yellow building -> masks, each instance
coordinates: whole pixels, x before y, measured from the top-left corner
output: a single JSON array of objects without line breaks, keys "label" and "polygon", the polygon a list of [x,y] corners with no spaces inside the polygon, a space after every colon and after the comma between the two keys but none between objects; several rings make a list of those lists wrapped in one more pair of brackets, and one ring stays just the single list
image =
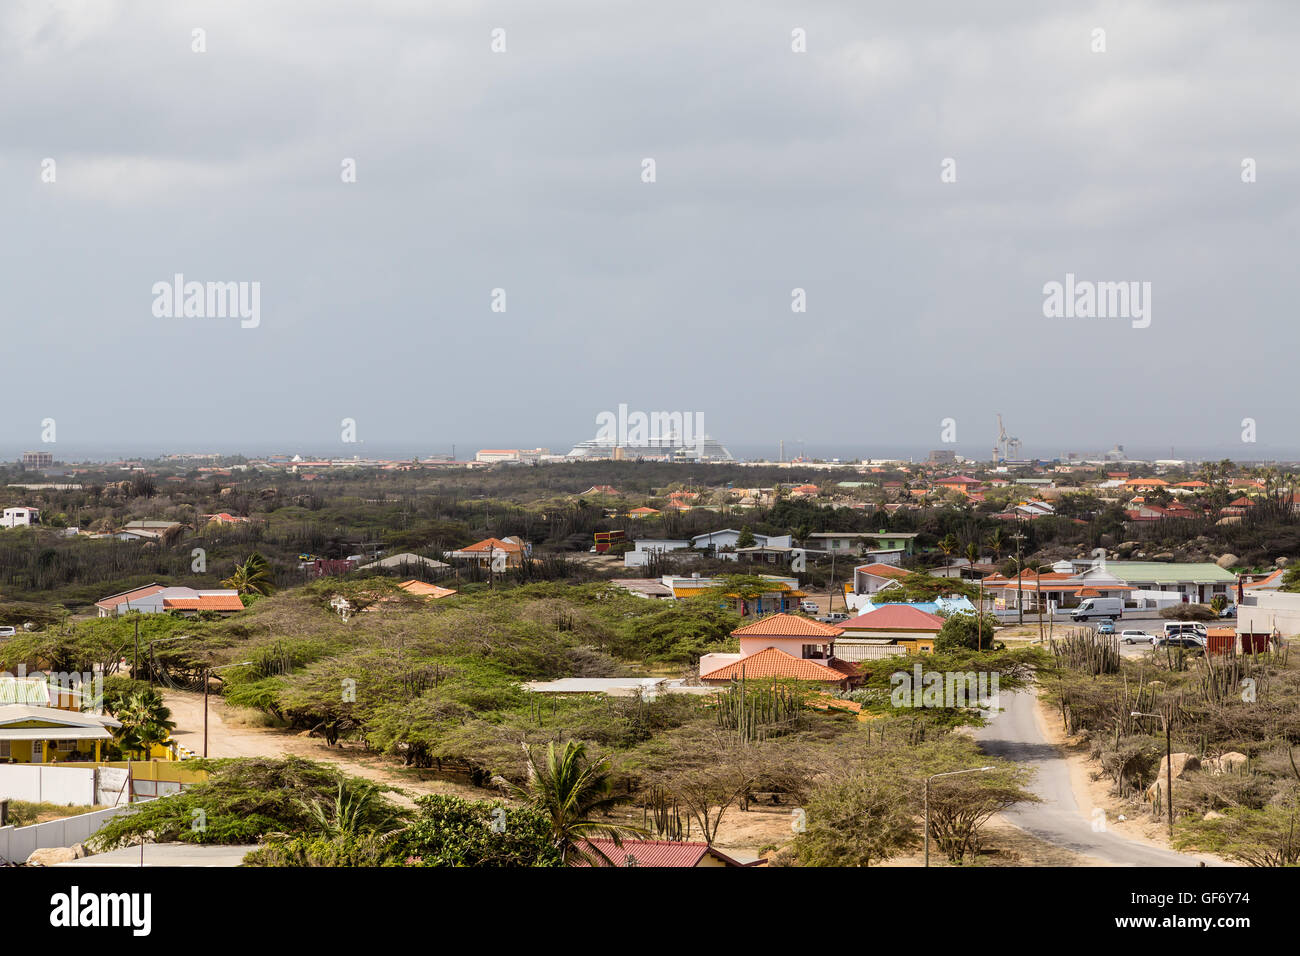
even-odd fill
[{"label": "yellow building", "polygon": [[112,740],[114,731],[123,725],[112,717],[57,708],[24,704],[0,705],[0,762],[20,762],[43,763],[100,760],[103,742]]}]

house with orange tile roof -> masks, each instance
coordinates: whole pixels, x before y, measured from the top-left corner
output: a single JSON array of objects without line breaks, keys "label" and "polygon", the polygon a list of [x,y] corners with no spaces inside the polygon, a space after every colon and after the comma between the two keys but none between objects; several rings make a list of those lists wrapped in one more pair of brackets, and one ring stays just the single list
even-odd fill
[{"label": "house with orange tile roof", "polygon": [[485,569],[504,562],[505,568],[521,567],[524,557],[531,555],[531,545],[518,537],[508,536],[503,539],[492,537],[476,542],[463,548],[448,552],[448,558],[472,562]]},{"label": "house with orange tile roof", "polygon": [[202,612],[233,613],[244,610],[244,606],[237,591],[228,589],[214,590],[199,590],[182,586],[151,585],[107,597],[95,603],[100,617],[114,617],[133,612],[148,614],[174,612],[190,617]]},{"label": "house with orange tile roof", "polygon": [[[833,658],[823,661],[797,658],[775,647],[770,647],[754,654],[720,665],[700,674],[700,680],[706,684],[722,684],[737,680],[793,680],[814,682],[847,691],[860,683],[863,677],[853,664]],[[718,655],[705,655],[712,658]]]},{"label": "house with orange tile roof", "polygon": [[1139,489],[1146,489],[1151,490],[1168,487],[1169,483],[1161,479],[1152,477],[1140,478],[1131,478],[1124,482],[1125,487],[1136,490]]},{"label": "house with orange tile roof", "polygon": [[655,515],[660,514],[660,510],[646,506],[641,506],[629,510],[626,515],[630,518],[646,518]]},{"label": "house with orange tile roof", "polygon": [[[1008,577],[999,573],[984,578],[983,587],[986,594],[992,599],[996,610],[1009,610],[1018,608],[1022,599],[1026,611],[1032,611],[1041,604],[1046,609],[1053,603],[1059,608],[1074,606],[1085,597],[1116,597],[1128,599],[1135,588],[1119,582],[1100,582],[1093,584],[1079,580],[1074,572],[1049,571],[1036,575],[1032,570],[1026,569],[1018,575]],[[1084,590],[1097,592],[1083,595]]]},{"label": "house with orange tile roof", "polygon": [[834,644],[841,631],[838,627],[795,614],[777,612],[732,631],[732,636],[738,639],[740,653],[703,655],[700,662],[700,679],[706,683],[720,683],[743,677],[747,679],[787,679],[817,681],[847,688],[861,679],[857,669],[834,658]]},{"label": "house with orange tile roof", "polygon": [[852,593],[856,595],[867,595],[874,594],[893,581],[898,581],[907,578],[911,573],[903,568],[888,564],[877,562],[855,566],[852,589]]}]

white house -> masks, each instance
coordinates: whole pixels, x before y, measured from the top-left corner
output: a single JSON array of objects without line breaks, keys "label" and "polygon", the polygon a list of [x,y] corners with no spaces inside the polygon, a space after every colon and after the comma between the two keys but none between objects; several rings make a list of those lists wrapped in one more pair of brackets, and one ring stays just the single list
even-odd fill
[{"label": "white house", "polygon": [[21,506],[12,508],[5,508],[0,519],[0,527],[13,528],[23,526],[30,526],[39,523],[40,510],[29,507]]},{"label": "white house", "polygon": [[[709,550],[720,552],[726,549],[730,552],[734,550],[741,535],[740,531],[733,529],[724,529],[719,531],[696,535],[691,540],[691,547],[700,550]],[[755,547],[793,547],[793,539],[791,535],[771,536],[754,532],[753,535]]]},{"label": "white house", "polygon": [[625,567],[629,568],[646,566],[653,557],[672,551],[686,550],[691,548],[692,541],[684,539],[654,539],[647,538],[635,540],[634,549],[624,553]]}]

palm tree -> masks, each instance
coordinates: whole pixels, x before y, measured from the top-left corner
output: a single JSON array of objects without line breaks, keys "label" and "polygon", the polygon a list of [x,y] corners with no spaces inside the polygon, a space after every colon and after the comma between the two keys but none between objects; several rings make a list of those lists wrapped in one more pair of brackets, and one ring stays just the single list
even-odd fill
[{"label": "palm tree", "polygon": [[273,573],[269,562],[259,552],[252,552],[242,565],[236,565],[233,575],[221,582],[223,587],[232,588],[241,595],[250,593],[268,596],[274,592]]},{"label": "palm tree", "polygon": [[171,714],[159,694],[151,689],[135,691],[124,699],[116,711],[115,716],[123,725],[116,733],[118,746],[125,751],[142,751],[147,758],[154,745],[167,743],[176,724],[170,720]]},{"label": "palm tree", "polygon": [[1005,536],[1001,528],[996,528],[990,534],[988,540],[988,545],[992,550],[995,564],[999,563],[1001,554],[1006,546]]},{"label": "palm tree", "polygon": [[588,842],[593,836],[602,835],[612,839],[616,847],[621,845],[624,834],[642,836],[647,832],[635,826],[594,819],[595,814],[605,814],[624,799],[612,793],[608,757],[588,762],[584,744],[569,740],[558,754],[553,740],[548,745],[544,762],[539,762],[532,749],[524,745],[529,767],[529,782],[526,788],[513,787],[515,794],[550,818],[553,838],[567,864],[580,859],[597,866],[601,860],[612,864],[607,855]]},{"label": "palm tree", "polygon": [[325,800],[299,801],[309,817],[311,829],[331,839],[341,837],[356,837],[373,832],[396,821],[396,815],[379,800],[380,788],[373,784],[361,784],[350,789],[340,780],[337,792],[332,803]]}]

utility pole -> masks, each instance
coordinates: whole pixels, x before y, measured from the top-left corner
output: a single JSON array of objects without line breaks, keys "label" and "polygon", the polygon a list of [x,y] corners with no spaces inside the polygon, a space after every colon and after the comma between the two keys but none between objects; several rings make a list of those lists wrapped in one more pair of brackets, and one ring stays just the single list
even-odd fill
[{"label": "utility pole", "polygon": [[1166,738],[1166,794],[1168,835],[1172,841],[1174,831],[1174,821],[1172,779],[1171,732],[1169,716],[1162,714],[1156,714],[1136,712],[1131,712],[1130,716],[1136,718],[1147,717],[1161,720]]},{"label": "utility pole", "polygon": [[134,625],[134,654],[132,670],[132,680],[138,679],[139,638],[139,618],[137,615]]},{"label": "utility pole", "polygon": [[1023,575],[1022,542],[1025,537],[1018,527],[1016,533],[1010,537],[1016,540],[1017,596],[1018,623],[1023,625]]},{"label": "utility pole", "polygon": [[205,662],[203,669],[203,687],[204,701],[203,712],[204,716],[203,727],[203,756],[206,760],[208,756],[208,722],[209,672],[208,666]]},{"label": "utility pole", "polygon": [[833,608],[833,604],[835,584],[835,569],[836,551],[834,547],[831,548],[832,558],[832,566],[828,592],[828,614]]}]

